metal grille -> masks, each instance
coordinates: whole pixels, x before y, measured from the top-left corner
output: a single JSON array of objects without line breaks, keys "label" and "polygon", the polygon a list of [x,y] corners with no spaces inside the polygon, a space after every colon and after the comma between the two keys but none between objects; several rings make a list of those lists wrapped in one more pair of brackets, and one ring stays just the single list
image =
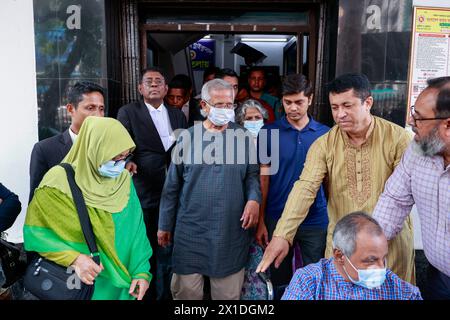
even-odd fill
[{"label": "metal grille", "polygon": [[139,81],[140,68],[139,63],[139,52],[138,19],[137,0],[125,0],[121,2],[120,26],[121,48],[122,82],[122,105],[135,101],[139,99],[137,88]]}]

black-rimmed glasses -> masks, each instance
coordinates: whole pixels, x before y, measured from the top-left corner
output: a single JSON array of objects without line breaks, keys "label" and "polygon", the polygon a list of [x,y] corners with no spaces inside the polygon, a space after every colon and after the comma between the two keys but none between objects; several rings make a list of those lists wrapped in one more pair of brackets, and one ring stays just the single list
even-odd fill
[{"label": "black-rimmed glasses", "polygon": [[413,120],[414,124],[414,126],[417,126],[417,121],[435,120],[442,120],[450,118],[448,117],[444,117],[426,118],[416,118],[415,106],[413,104],[410,108],[410,116]]},{"label": "black-rimmed glasses", "polygon": [[144,86],[148,87],[149,88],[151,87],[154,82],[157,86],[165,85],[163,84],[165,83],[164,79],[158,79],[160,78],[153,79],[149,78],[151,79],[147,79],[142,82]]}]

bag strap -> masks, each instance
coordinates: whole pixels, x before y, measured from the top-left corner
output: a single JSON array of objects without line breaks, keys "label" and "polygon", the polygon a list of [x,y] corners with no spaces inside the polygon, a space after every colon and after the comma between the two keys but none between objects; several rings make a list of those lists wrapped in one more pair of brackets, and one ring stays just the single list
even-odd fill
[{"label": "bag strap", "polygon": [[91,222],[88,213],[82,192],[76,183],[75,178],[75,173],[72,166],[67,163],[60,163],[59,165],[65,169],[67,175],[68,181],[72,194],[73,199],[77,210],[80,221],[81,227],[92,258],[99,266],[100,261],[98,249],[95,240],[95,238]]}]

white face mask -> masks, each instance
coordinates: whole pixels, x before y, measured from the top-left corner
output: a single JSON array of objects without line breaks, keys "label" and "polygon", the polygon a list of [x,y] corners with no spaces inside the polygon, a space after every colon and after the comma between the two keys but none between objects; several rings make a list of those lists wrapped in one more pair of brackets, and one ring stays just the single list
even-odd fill
[{"label": "white face mask", "polygon": [[253,137],[257,137],[258,134],[260,130],[264,125],[264,121],[261,119],[262,120],[248,121],[244,121],[244,127],[251,132],[251,133]]},{"label": "white face mask", "polygon": [[210,107],[209,111],[208,118],[214,125],[218,126],[222,126],[226,125],[229,121],[234,122],[234,120],[235,114],[234,109]]},{"label": "white face mask", "polygon": [[384,283],[386,276],[386,268],[362,269],[356,269],[352,263],[351,263],[350,259],[345,256],[345,257],[352,267],[357,271],[358,275],[358,280],[355,280],[349,275],[344,266],[343,268],[347,276],[351,282],[357,285],[364,287],[368,289],[373,289],[379,287]]}]

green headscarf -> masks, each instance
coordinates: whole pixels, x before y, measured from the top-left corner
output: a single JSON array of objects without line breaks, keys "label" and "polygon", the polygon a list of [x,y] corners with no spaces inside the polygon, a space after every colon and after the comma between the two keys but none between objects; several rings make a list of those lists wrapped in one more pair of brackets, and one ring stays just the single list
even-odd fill
[{"label": "green headscarf", "polygon": [[[113,213],[122,211],[127,204],[129,199],[131,177],[127,170],[124,170],[119,177],[115,178],[104,177],[99,174],[98,170],[101,165],[127,150],[134,149],[135,145],[132,139],[127,131],[120,122],[112,118],[95,117],[91,116],[84,120],[76,140],[66,157],[61,161],[71,164],[75,171],[75,179],[77,184],[82,191],[86,205]],[[45,175],[38,188],[46,186],[55,188],[60,190],[71,198],[72,196],[67,180],[66,174],[63,168],[58,166],[53,168]]]}]

